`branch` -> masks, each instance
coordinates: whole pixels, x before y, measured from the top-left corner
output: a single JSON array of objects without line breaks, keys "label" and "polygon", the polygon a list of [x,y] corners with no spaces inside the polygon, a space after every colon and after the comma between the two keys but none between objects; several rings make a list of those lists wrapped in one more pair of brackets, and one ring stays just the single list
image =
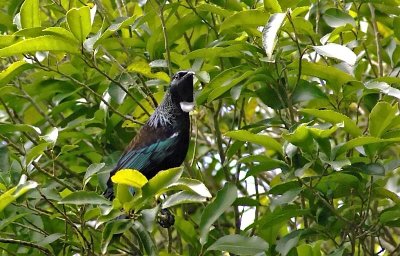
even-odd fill
[{"label": "branch", "polygon": [[159,11],[159,15],[162,27],[163,34],[164,38],[164,43],[167,57],[166,55],[166,57],[168,65],[169,76],[172,76],[172,71],[170,53],[168,41],[168,38],[166,25],[164,15],[163,13],[166,1],[161,4],[162,3],[159,3],[160,7]]},{"label": "branch", "polygon": [[369,8],[371,13],[371,22],[373,27],[375,38],[376,47],[378,62],[378,68],[379,76],[382,77],[383,75],[383,69],[382,56],[381,47],[380,36],[377,25],[374,6],[370,3],[368,3]]},{"label": "branch", "polygon": [[33,248],[37,249],[41,251],[46,255],[53,255],[50,250],[44,247],[38,245],[34,243],[26,241],[13,239],[4,238],[0,238],[0,243],[4,243],[17,244],[24,246]]}]

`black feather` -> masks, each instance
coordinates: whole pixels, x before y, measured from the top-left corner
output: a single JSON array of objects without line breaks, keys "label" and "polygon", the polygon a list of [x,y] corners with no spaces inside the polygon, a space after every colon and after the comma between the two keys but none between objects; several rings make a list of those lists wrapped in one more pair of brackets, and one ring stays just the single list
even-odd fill
[{"label": "black feather", "polygon": [[165,95],[163,100],[148,120],[128,146],[120,158],[116,166],[111,172],[104,195],[110,199],[114,198],[113,185],[111,178],[118,170],[125,169],[135,169],[140,171],[149,179],[155,176],[159,171],[180,166],[185,159],[188,149],[190,137],[190,122],[189,113],[184,111],[187,104],[193,104],[193,73],[186,71],[180,71],[173,76],[168,90]]}]

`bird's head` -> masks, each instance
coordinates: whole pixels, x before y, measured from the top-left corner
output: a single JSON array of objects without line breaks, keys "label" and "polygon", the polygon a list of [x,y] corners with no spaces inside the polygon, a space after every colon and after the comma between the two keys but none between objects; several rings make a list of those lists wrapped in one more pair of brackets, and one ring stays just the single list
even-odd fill
[{"label": "bird's head", "polygon": [[181,109],[185,112],[189,112],[193,109],[194,105],[193,98],[193,71],[178,71],[172,78],[170,85],[170,91],[172,98],[174,102],[179,103]]}]

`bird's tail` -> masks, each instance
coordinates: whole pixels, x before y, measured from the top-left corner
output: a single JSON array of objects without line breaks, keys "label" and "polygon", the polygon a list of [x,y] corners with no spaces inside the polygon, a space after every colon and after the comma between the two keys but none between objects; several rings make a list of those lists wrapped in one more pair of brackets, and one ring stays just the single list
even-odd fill
[{"label": "bird's tail", "polygon": [[114,192],[114,188],[113,183],[111,180],[111,177],[116,173],[117,169],[115,168],[110,172],[110,176],[107,181],[107,187],[105,191],[103,193],[104,197],[105,197],[111,201],[115,198]]}]

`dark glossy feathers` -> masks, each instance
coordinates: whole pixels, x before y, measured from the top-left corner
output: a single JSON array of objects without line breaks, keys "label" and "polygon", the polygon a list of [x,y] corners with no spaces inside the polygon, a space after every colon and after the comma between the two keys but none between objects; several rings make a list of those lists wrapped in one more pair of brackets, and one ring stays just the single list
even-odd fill
[{"label": "dark glossy feathers", "polygon": [[[188,149],[190,137],[190,121],[188,112],[181,104],[193,103],[193,77],[191,72],[179,71],[172,79],[170,88],[166,93],[163,100],[148,120],[128,146],[120,158],[116,166],[110,173],[110,177],[115,174],[118,170],[125,169],[135,169],[140,171],[149,179],[155,176],[159,171],[175,167],[180,166],[184,160]],[[113,190],[113,184],[110,178],[107,183],[107,189],[104,194],[111,199],[114,197]]]}]

